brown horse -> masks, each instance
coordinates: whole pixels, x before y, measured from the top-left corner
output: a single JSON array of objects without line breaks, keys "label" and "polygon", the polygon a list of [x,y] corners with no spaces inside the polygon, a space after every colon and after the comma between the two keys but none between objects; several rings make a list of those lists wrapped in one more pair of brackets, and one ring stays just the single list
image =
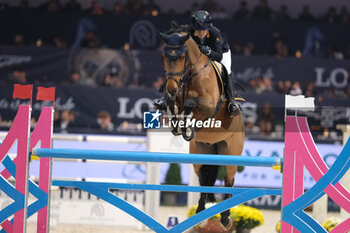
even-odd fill
[{"label": "brown horse", "polygon": [[[190,153],[207,154],[241,155],[243,149],[245,133],[244,122],[241,114],[231,118],[227,110],[227,100],[223,100],[222,88],[217,80],[215,71],[208,57],[201,53],[196,43],[187,32],[180,28],[176,32],[168,34],[159,33],[165,44],[162,54],[163,65],[166,72],[166,104],[168,112],[173,115],[172,121],[191,117],[197,120],[205,120],[210,118],[214,118],[222,123],[220,128],[215,128],[199,129],[195,127],[174,127],[171,132],[176,135],[182,134],[185,139],[190,141]],[[218,166],[204,165],[194,164],[194,170],[199,179],[200,186],[213,186],[216,180],[218,171]],[[227,175],[225,178],[225,187],[232,187],[234,183],[234,177],[237,170],[237,166],[225,166]],[[201,193],[197,209],[197,213],[205,209],[205,205],[206,201],[215,202],[215,198],[213,194],[205,193]],[[221,213],[221,223],[227,230],[232,224],[230,217],[230,209]],[[230,194],[225,194],[224,199],[230,198]],[[181,113],[178,119],[175,115]]]}]

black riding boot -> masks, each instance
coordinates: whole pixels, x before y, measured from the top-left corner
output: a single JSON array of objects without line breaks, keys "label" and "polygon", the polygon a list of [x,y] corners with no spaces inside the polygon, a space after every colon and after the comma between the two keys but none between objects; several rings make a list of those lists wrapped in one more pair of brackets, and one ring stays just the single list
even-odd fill
[{"label": "black riding boot", "polygon": [[162,98],[156,99],[153,103],[155,108],[160,110],[161,111],[166,110],[165,103],[166,102],[165,97],[160,97]]},{"label": "black riding boot", "polygon": [[232,72],[227,78],[227,83],[226,88],[227,98],[229,102],[228,105],[228,112],[229,112],[231,116],[235,116],[239,114],[240,112],[239,106],[238,105],[235,101],[234,99],[235,97],[235,89],[233,81],[233,77]]}]

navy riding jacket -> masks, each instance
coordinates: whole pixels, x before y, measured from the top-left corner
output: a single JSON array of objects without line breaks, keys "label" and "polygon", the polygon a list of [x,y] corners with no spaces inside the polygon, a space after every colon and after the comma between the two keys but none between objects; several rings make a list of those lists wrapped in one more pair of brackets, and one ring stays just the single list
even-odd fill
[{"label": "navy riding jacket", "polygon": [[222,60],[222,54],[228,51],[229,47],[228,43],[224,40],[219,29],[213,26],[211,26],[208,31],[208,33],[206,37],[202,39],[197,36],[195,32],[195,30],[191,29],[191,35],[192,37],[200,47],[202,45],[210,47],[211,51],[211,52],[208,57],[219,62]]}]

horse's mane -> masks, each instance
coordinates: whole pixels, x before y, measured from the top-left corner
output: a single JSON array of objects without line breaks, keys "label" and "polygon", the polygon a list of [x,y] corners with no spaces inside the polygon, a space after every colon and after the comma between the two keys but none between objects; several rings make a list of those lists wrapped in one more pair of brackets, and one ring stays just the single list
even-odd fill
[{"label": "horse's mane", "polygon": [[170,25],[170,29],[168,30],[168,34],[179,33],[183,32],[187,33],[190,33],[190,25],[186,24],[182,25],[180,25],[176,22],[175,21],[171,21]]}]

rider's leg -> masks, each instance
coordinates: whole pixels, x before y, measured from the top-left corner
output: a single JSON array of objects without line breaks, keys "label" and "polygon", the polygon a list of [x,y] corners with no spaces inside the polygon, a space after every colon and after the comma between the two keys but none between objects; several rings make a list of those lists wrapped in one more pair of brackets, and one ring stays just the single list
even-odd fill
[{"label": "rider's leg", "polygon": [[231,72],[231,52],[230,50],[227,52],[223,53],[223,57],[221,61],[221,62],[225,67],[227,71],[228,75],[227,79],[224,79],[225,82],[227,98],[229,102],[228,106],[228,110],[231,116],[233,116],[239,114],[240,111],[239,108],[234,99],[235,95],[235,89],[233,80],[233,76]]}]

